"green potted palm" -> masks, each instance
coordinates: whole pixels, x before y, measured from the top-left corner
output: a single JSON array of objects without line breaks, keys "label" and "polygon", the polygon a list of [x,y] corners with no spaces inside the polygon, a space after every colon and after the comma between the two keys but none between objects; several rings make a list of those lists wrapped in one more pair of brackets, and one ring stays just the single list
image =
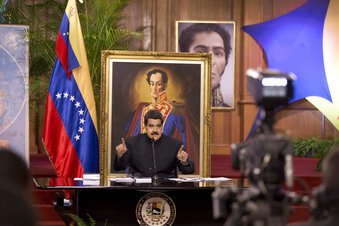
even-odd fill
[{"label": "green potted palm", "polygon": [[330,140],[328,139],[321,139],[314,137],[310,138],[300,138],[295,140],[291,140],[294,147],[294,156],[297,157],[310,157],[314,158],[319,159],[318,163],[317,164],[317,170],[321,170],[321,163],[324,157],[335,147],[339,145],[339,138],[334,138]]},{"label": "green potted palm", "polygon": [[[35,127],[34,131],[41,136],[42,132],[46,95],[48,91],[50,78],[56,57],[55,50],[55,46],[57,37],[67,1],[51,0],[42,0],[33,2],[29,0],[18,0],[14,1],[0,0],[0,24],[20,24],[29,26],[28,37],[29,35],[29,73],[30,103],[31,119],[35,123],[30,123]],[[129,0],[111,0],[89,1],[84,0],[82,4],[77,3],[79,14],[88,61],[97,109],[99,112],[99,105],[101,77],[101,50],[128,50],[131,42],[142,40],[144,34],[140,31],[131,31],[121,26],[120,22],[123,18],[123,10],[128,4]],[[41,147],[41,137],[36,137],[36,144]]]},{"label": "green potted palm", "polygon": [[[51,74],[56,57],[55,50],[55,44],[60,25],[67,1],[62,2],[54,0],[42,0],[32,4],[32,1],[26,0],[8,1],[4,0],[0,0],[0,9],[2,9],[0,17],[2,24],[23,24],[29,26],[29,34],[30,64],[30,92],[32,100],[38,99],[43,102],[47,93]],[[130,43],[135,40],[141,40],[143,36],[142,32],[138,31],[134,32],[124,28],[119,23],[123,17],[122,11],[127,5],[130,0],[121,0],[117,1],[113,0],[88,1],[84,0],[82,4],[78,4],[79,15],[82,27],[83,34],[88,60],[95,97],[99,98],[101,74],[101,50],[128,50]],[[99,103],[98,98],[95,102]]]}]

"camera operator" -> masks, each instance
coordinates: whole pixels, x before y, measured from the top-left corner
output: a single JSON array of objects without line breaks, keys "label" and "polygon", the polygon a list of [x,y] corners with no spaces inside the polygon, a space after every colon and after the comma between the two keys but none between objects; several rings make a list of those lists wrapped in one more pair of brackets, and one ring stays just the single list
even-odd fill
[{"label": "camera operator", "polygon": [[[246,144],[236,144],[232,145],[232,167],[241,172],[240,184],[239,189],[217,187],[212,195],[214,219],[227,218],[224,226],[255,226],[259,225],[266,226],[270,225],[279,226],[286,225],[290,214],[289,202],[289,198],[282,188],[282,183],[286,182],[287,188],[291,189],[293,186],[293,166],[292,162],[293,154],[293,147],[290,141],[280,134],[276,134],[273,128],[275,110],[280,107],[288,104],[289,100],[293,95],[293,89],[292,85],[293,75],[289,75],[273,70],[257,70],[249,69],[247,72],[247,88],[254,98],[256,105],[262,107],[262,112],[264,117],[261,121],[259,126],[249,142]],[[242,189],[243,179],[246,175],[251,186],[246,189]]]},{"label": "camera operator", "polygon": [[338,178],[339,166],[339,146],[333,148],[324,159],[322,163],[323,179],[323,183],[319,186],[314,189],[309,203],[311,207],[310,220],[306,223],[299,223],[289,224],[292,226],[335,226],[339,225],[339,182]]}]

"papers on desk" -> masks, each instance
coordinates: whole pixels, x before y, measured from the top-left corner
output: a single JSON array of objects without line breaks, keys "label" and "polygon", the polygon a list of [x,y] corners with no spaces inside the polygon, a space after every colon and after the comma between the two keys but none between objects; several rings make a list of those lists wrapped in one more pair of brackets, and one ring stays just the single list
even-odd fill
[{"label": "papers on desk", "polygon": [[[189,178],[169,178],[168,180],[172,181],[183,182],[215,182],[219,181],[221,182],[230,181],[230,179],[228,178],[223,177],[211,178],[191,178],[187,177]],[[108,179],[112,182],[133,183],[152,183],[152,179],[150,177],[144,178],[133,178],[127,177],[125,178],[112,178]]]},{"label": "papers on desk", "polygon": [[222,182],[223,181],[230,181],[231,179],[223,177],[218,177],[214,178],[203,178],[204,180],[202,181],[216,181],[214,182],[218,181]]},{"label": "papers on desk", "polygon": [[100,180],[85,180],[84,178],[83,183],[84,186],[88,185],[95,186],[99,186],[100,184]]},{"label": "papers on desk", "polygon": [[153,180],[149,177],[150,178],[135,178],[135,183],[151,183],[152,181]]},{"label": "papers on desk", "polygon": [[88,185],[95,186],[99,186],[100,184],[100,174],[85,174],[84,172],[83,176],[83,180],[82,178],[83,184],[84,186]]},{"label": "papers on desk", "polygon": [[100,180],[100,174],[85,174],[84,172],[83,176],[83,180]]},{"label": "papers on desk", "polygon": [[112,182],[129,183],[133,183],[135,180],[134,178],[126,177],[124,178],[110,178],[108,179]]},{"label": "papers on desk", "polygon": [[219,181],[221,182],[230,181],[230,179],[228,178],[222,177],[218,177],[216,178],[169,178],[169,180],[180,182],[215,182]]},{"label": "papers on desk", "polygon": [[109,180],[112,182],[130,183],[151,183],[152,181],[153,180],[149,177],[143,178],[136,178],[126,177],[124,178],[110,178]]}]

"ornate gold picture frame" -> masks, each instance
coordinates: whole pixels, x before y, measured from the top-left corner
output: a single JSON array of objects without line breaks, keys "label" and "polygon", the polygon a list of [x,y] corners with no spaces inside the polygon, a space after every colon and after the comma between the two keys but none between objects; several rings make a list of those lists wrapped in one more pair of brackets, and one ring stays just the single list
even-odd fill
[{"label": "ornate gold picture frame", "polygon": [[[211,96],[212,100],[211,104],[212,110],[221,110],[234,109],[235,107],[234,99],[235,87],[235,31],[236,25],[234,21],[179,21],[175,21],[175,44],[176,52],[200,52],[212,53],[212,64],[211,87]],[[218,50],[218,46],[224,48],[224,53]]]},{"label": "ornate gold picture frame", "polygon": [[195,173],[188,176],[199,177],[206,177],[210,176],[210,155],[209,151],[210,133],[210,119],[211,115],[210,100],[210,89],[211,55],[207,54],[177,53],[129,51],[102,51],[102,71],[101,94],[100,119],[100,171],[102,176],[106,179],[112,177],[123,176],[127,173],[114,170],[113,166],[116,156],[115,147],[122,142],[120,138],[133,135],[130,131],[132,127],[138,125],[135,119],[138,113],[137,109],[150,103],[151,97],[149,85],[146,80],[148,71],[155,69],[160,69],[166,72],[168,76],[168,83],[166,91],[167,101],[175,107],[176,112],[172,114],[182,114],[185,118],[185,134],[179,137],[184,143],[191,160],[195,162]]}]

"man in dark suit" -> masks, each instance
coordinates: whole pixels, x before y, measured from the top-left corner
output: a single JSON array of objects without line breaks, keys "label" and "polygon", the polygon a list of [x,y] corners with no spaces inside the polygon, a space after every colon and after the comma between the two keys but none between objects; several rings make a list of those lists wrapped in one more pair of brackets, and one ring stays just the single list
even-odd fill
[{"label": "man in dark suit", "polygon": [[127,138],[126,141],[122,137],[122,143],[116,146],[116,152],[117,154],[114,166],[115,170],[120,170],[128,168],[128,173],[138,177],[153,177],[154,175],[165,178],[173,177],[177,177],[177,167],[183,174],[189,174],[194,172],[194,163],[189,160],[187,152],[183,150],[184,146],[182,142],[177,139],[162,133],[163,127],[163,115],[158,111],[154,109],[149,111],[145,114],[144,121],[146,132]]}]

